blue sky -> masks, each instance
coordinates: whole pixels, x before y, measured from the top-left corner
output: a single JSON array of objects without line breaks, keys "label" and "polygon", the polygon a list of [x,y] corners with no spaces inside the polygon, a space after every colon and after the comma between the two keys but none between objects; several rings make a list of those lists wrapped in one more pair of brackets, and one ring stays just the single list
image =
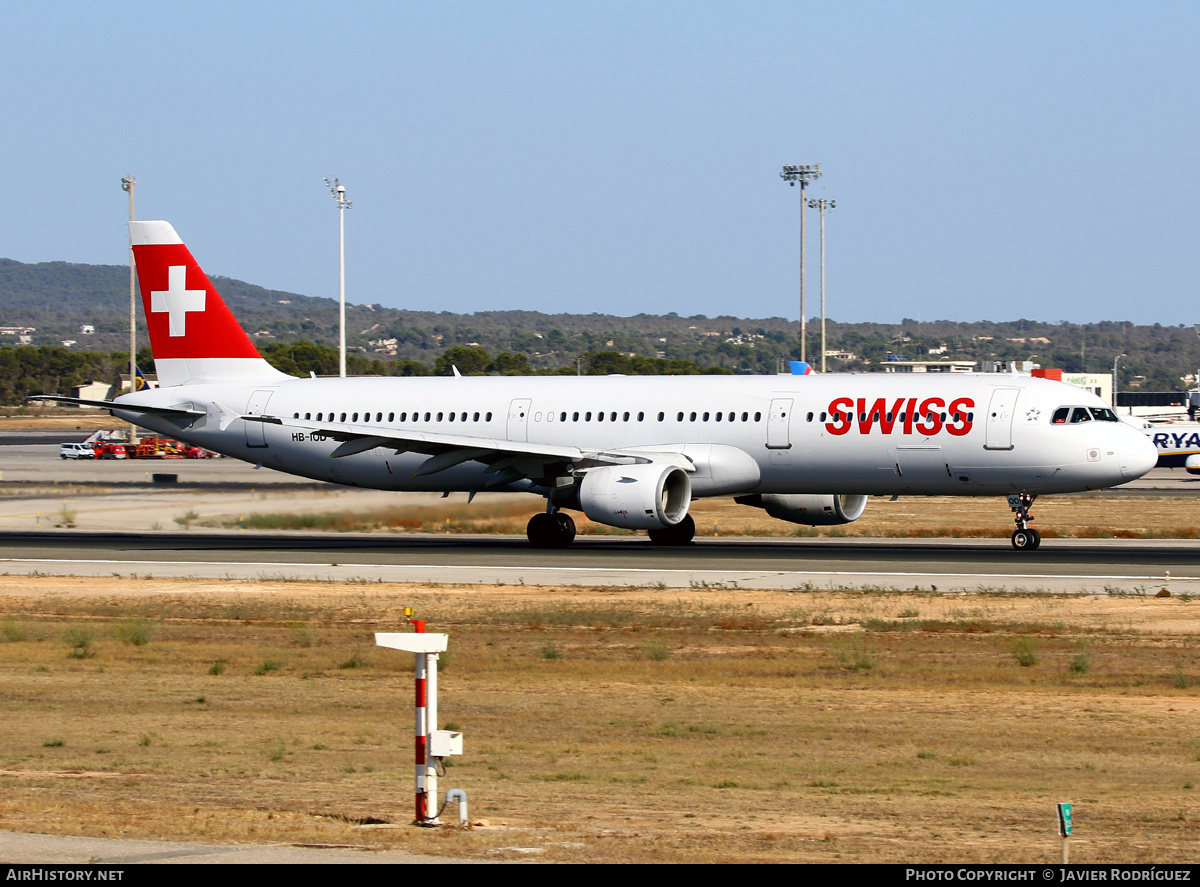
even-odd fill
[{"label": "blue sky", "polygon": [[[1196,320],[1200,190],[1194,170],[1200,138],[1200,5],[1192,3],[1013,3],[304,3],[6,3],[0,53],[6,111],[0,138],[9,196],[0,206],[0,257],[119,264],[126,260],[124,173],[138,176],[137,216],[171,220],[207,271],[308,295],[337,296],[337,211],[321,177],[338,175],[355,205],[347,214],[347,299],[413,309],[798,316],[799,193],[777,177],[783,163],[821,163],[824,175],[809,192],[838,202],[827,218],[829,316],[844,321],[1017,319],[1189,324]],[[808,314],[819,311],[817,215],[808,212]]]}]

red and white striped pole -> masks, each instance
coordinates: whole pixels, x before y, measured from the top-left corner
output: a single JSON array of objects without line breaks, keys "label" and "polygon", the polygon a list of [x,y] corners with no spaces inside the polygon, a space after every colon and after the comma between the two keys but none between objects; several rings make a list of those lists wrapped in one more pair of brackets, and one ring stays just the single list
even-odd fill
[{"label": "red and white striped pole", "polygon": [[[447,649],[448,635],[443,633],[425,633],[426,621],[406,619],[416,630],[412,633],[376,633],[376,645],[415,653],[414,714],[415,814],[414,825],[434,825],[439,823],[435,811],[437,786],[436,766],[431,766],[430,739],[437,727],[437,655]],[[442,755],[461,754],[461,738],[456,746],[437,752]],[[411,610],[406,609],[406,617],[411,616]]]},{"label": "red and white striped pole", "polygon": [[[427,694],[427,654],[419,651],[415,656],[415,748],[415,823],[420,824],[428,821],[428,795],[426,787],[428,740],[428,725],[426,716]],[[421,634],[425,633],[425,621],[408,619],[409,623],[413,625],[416,633]]]}]

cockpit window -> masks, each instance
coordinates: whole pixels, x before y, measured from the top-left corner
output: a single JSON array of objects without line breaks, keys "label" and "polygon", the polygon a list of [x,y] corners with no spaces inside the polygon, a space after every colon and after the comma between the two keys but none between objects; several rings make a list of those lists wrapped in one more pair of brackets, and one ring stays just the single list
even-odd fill
[{"label": "cockpit window", "polygon": [[1052,420],[1052,424],[1066,424],[1070,412],[1070,407],[1061,407],[1054,412]]},{"label": "cockpit window", "polygon": [[1094,419],[1098,421],[1118,422],[1120,421],[1116,414],[1109,408],[1093,408],[1090,409]]},{"label": "cockpit window", "polygon": [[1071,424],[1083,422],[1091,421],[1092,417],[1088,408],[1084,407],[1074,407],[1071,418]]}]

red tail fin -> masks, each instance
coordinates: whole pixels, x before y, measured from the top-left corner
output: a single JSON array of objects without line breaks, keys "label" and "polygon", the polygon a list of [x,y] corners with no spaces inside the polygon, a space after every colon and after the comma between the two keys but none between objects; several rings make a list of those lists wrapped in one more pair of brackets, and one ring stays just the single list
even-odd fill
[{"label": "red tail fin", "polygon": [[164,221],[130,221],[129,227],[145,314],[160,385],[167,386],[204,382],[241,381],[253,384],[287,377],[272,368],[262,357],[171,225]]}]

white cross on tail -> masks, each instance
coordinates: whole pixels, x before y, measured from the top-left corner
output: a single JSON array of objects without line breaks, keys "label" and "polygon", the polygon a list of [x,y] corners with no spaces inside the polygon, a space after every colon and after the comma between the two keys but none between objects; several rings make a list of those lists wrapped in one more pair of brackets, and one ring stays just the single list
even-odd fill
[{"label": "white cross on tail", "polygon": [[168,313],[169,333],[170,337],[181,337],[185,335],[186,327],[186,312],[205,311],[206,289],[190,290],[186,289],[186,265],[171,265],[168,270],[168,289],[164,291],[151,291],[151,313]]}]

